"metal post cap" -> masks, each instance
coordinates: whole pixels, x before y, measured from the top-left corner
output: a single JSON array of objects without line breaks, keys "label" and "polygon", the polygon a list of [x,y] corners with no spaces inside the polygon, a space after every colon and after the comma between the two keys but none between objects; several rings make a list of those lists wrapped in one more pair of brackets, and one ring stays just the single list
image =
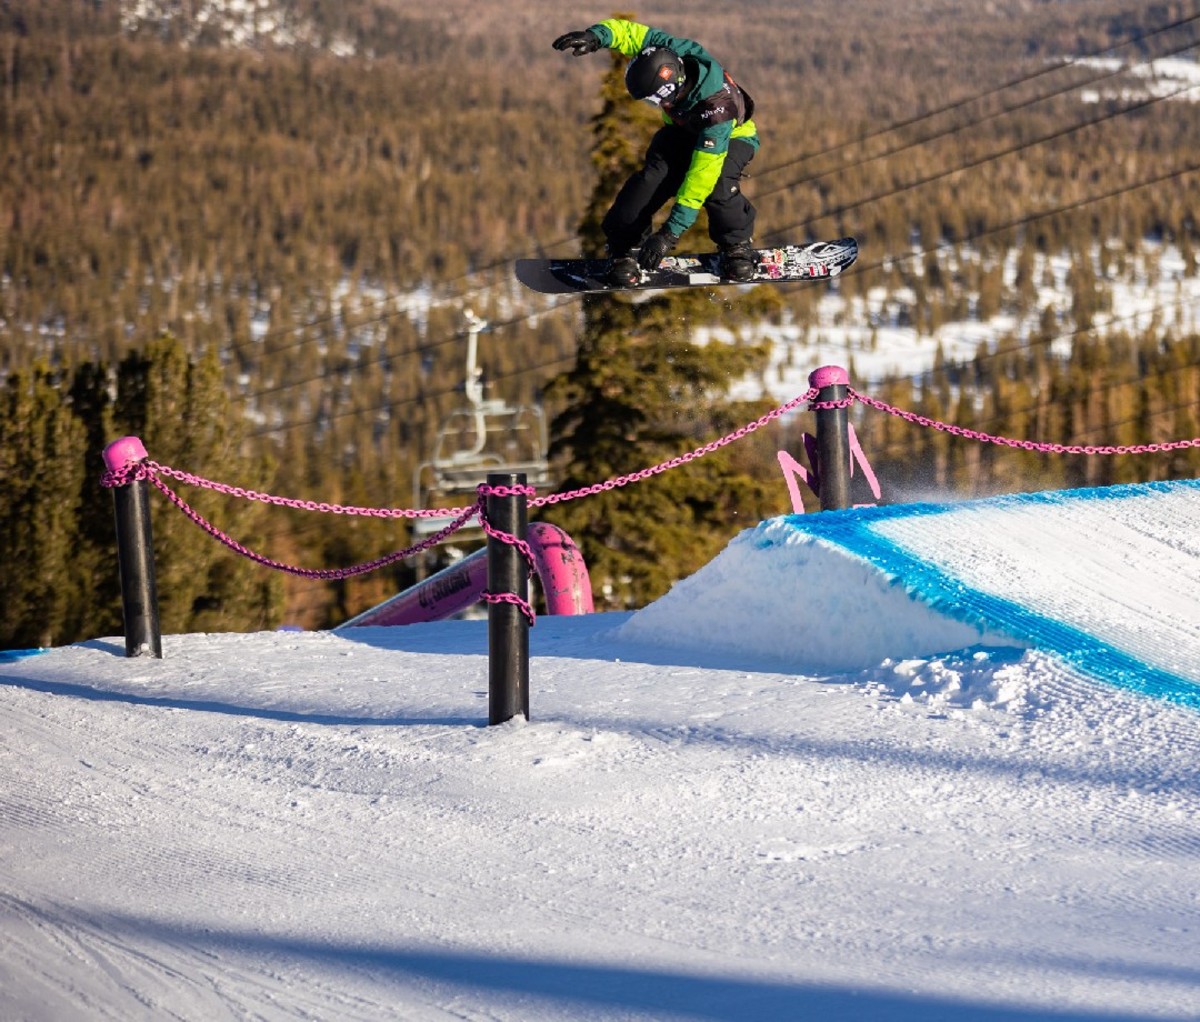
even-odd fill
[{"label": "metal post cap", "polygon": [[103,455],[106,466],[109,471],[117,471],[129,464],[145,460],[149,456],[140,438],[132,436],[125,436],[111,443],[105,449]]},{"label": "metal post cap", "polygon": [[820,367],[809,374],[809,386],[820,388],[838,385],[848,385],[850,381],[848,371],[842,367],[833,365]]}]

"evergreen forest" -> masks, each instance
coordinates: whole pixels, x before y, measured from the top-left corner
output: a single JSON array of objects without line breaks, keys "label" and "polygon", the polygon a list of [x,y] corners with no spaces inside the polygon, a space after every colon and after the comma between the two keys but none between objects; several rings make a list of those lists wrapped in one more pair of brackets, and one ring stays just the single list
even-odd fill
[{"label": "evergreen forest", "polygon": [[[765,373],[766,345],[736,338],[751,324],[813,324],[824,285],[698,290],[648,298],[546,298],[521,289],[511,273],[514,258],[598,251],[598,220],[655,129],[655,116],[623,94],[620,60],[602,53],[575,60],[549,47],[558,34],[619,13],[703,42],[753,94],[763,145],[746,183],[764,244],[853,234],[863,247],[859,265],[835,284],[844,299],[880,294],[922,336],[949,319],[1034,318],[1038,326],[912,376],[872,381],[872,395],[897,407],[987,434],[1065,445],[1147,445],[1200,436],[1200,340],[1195,307],[1164,309],[1121,330],[1111,281],[1158,270],[1146,252],[1177,251],[1194,278],[1200,202],[1200,88],[1134,75],[1129,66],[1153,59],[1197,60],[1198,0],[827,0],[560,5],[547,0],[449,0],[424,8],[399,0],[277,0],[306,41],[279,45],[266,36],[231,46],[183,3],[170,20],[130,19],[132,4],[94,0],[8,0],[0,6],[0,649],[52,645],[121,632],[111,496],[100,484],[104,445],[122,435],[141,436],[153,461],[234,486],[316,502],[378,508],[455,506],[473,498],[431,487],[427,466],[443,428],[478,384],[487,400],[540,410],[548,429],[550,490],[571,491],[680,456],[754,420],[780,402],[737,386]],[[802,451],[803,415],[780,421],[677,471],[545,510],[584,549],[599,610],[642,606],[706,562],[738,531],[790,508],[774,451]],[[274,573],[233,555],[152,492],[163,629],[167,632],[334,626],[463,552],[448,548],[348,580],[328,581]],[[972,443],[858,406],[850,414],[887,500],[941,498],[1197,476],[1200,447],[1134,458],[1084,458]],[[367,562],[411,544],[408,519],[311,515],[180,486],[181,495],[216,526],[270,559],[319,570]],[[1070,308],[1044,307],[1037,267],[1051,257],[1069,263]],[[717,324],[734,330],[731,344],[693,344],[694,330]],[[468,380],[468,344],[478,340],[478,376]]]}]

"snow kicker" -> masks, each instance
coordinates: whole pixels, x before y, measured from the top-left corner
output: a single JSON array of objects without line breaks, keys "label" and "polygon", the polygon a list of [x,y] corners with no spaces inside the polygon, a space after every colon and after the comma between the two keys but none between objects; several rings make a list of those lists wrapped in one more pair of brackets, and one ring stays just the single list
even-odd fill
[{"label": "snow kicker", "polygon": [[[975,647],[1035,648],[1057,656],[1086,675],[1121,688],[1200,708],[1200,543],[1194,524],[1200,517],[1200,481],[1181,481],[1015,495],[965,502],[896,505],[775,518],[739,535],[714,561],[629,620],[620,631],[627,638],[670,635],[683,646],[697,643],[761,661],[766,657],[800,672],[835,673],[876,667],[888,657],[928,657]],[[723,628],[729,601],[752,604],[761,628],[747,630],[744,615],[732,615],[739,628]]]}]

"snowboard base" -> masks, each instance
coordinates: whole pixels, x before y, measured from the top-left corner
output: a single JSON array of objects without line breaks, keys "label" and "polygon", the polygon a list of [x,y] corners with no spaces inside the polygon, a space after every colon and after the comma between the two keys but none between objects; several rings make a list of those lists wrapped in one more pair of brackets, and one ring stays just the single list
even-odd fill
[{"label": "snowboard base", "polygon": [[747,281],[735,281],[721,276],[720,255],[716,252],[667,256],[655,271],[641,271],[641,280],[633,284],[614,284],[607,281],[608,259],[520,259],[516,261],[516,276],[521,283],[535,291],[548,294],[613,292],[701,286],[808,281],[833,278],[854,263],[859,252],[855,238],[842,239],[753,250],[757,260],[756,273]]}]

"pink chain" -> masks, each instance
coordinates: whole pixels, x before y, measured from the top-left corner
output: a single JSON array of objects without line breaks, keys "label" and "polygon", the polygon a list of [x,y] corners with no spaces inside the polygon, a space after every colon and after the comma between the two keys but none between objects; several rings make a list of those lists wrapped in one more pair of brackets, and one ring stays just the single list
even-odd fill
[{"label": "pink chain", "polygon": [[526,618],[531,628],[535,625],[536,620],[534,611],[531,604],[514,593],[493,593],[485,590],[480,593],[480,599],[490,604],[501,604],[505,603],[517,606]]},{"label": "pink chain", "polygon": [[[494,527],[485,515],[481,517],[481,526],[487,536],[513,546],[519,551],[530,566],[534,565],[534,557],[533,550],[527,542]],[[501,497],[524,495],[528,500],[537,493],[532,487],[490,487],[485,485],[478,488],[482,497],[489,495]]]},{"label": "pink chain", "polygon": [[[505,532],[493,526],[485,514],[481,514],[481,526],[488,537],[516,548],[524,558],[530,575],[534,574],[535,562],[532,547],[525,541],[510,533]],[[528,621],[531,628],[535,625],[536,617],[532,604],[514,593],[494,593],[484,590],[480,595],[481,599],[490,604],[508,603],[517,606]],[[485,484],[477,487],[482,507],[486,508],[485,500],[487,496],[503,497],[524,496],[527,501],[537,493],[532,486],[491,486]]]},{"label": "pink chain", "polygon": [[[478,486],[476,503],[463,507],[431,509],[397,509],[357,507],[286,498],[222,484],[146,459],[103,474],[101,484],[109,488],[147,479],[193,522],[228,548],[261,565],[311,579],[339,580],[377,570],[439,544],[478,515],[486,536],[516,547],[532,570],[534,559],[530,544],[491,525],[485,513],[486,497],[524,496],[532,507],[547,506],[596,494],[641,481],[683,465],[737,441],[807,402],[810,410],[848,409],[855,401],[915,424],[973,440],[1026,450],[1062,454],[1104,455],[1154,453],[1200,446],[1200,438],[1152,444],[1125,446],[1090,446],[1039,443],[996,436],[939,421],[898,408],[847,387],[847,397],[836,401],[814,401],[819,391],[815,387],[726,436],[654,466],[576,490],[537,497],[534,488],[526,486]],[[450,524],[420,543],[369,562],[345,568],[316,570],[291,566],[256,553],[222,532],[195,510],[163,481],[163,476],[226,495],[294,509],[380,518],[452,518]],[[487,602],[516,604],[532,626],[535,620],[532,604],[514,594],[485,592],[480,595]]]},{"label": "pink chain", "polygon": [[[398,509],[349,506],[282,497],[217,482],[147,459],[102,474],[101,484],[109,488],[148,478],[165,493],[172,492],[155,477],[166,476],[178,481],[234,497],[272,505],[316,512],[387,518],[444,518],[476,513],[476,506],[429,509]],[[573,491],[552,494],[530,500],[531,507],[556,504],[620,487],[643,480],[688,463],[749,435],[815,397],[817,388],[812,389],[772,410],[753,422],[719,439],[652,467]],[[534,494],[532,488],[510,487],[490,487],[484,492],[499,496],[511,496],[519,493]],[[177,496],[172,499],[178,505],[184,503]]]},{"label": "pink chain", "polygon": [[850,388],[850,401],[856,400],[872,408],[903,419],[911,423],[970,439],[1025,450],[1059,454],[1112,455],[1154,453],[1177,450],[1193,447],[1200,447],[1200,438],[1151,444],[1123,446],[1099,445],[1069,445],[1018,440],[992,435],[942,422],[914,413],[902,410],[877,399],[859,393]]},{"label": "pink chain", "polygon": [[[726,436],[658,465],[577,490],[537,498],[533,487],[479,486],[477,502],[465,507],[430,509],[393,509],[349,506],[287,498],[220,483],[146,459],[103,473],[101,485],[110,488],[145,479],[150,481],[181,511],[208,534],[232,550],[263,566],[311,579],[338,580],[374,571],[439,544],[477,515],[487,536],[516,546],[528,564],[533,565],[533,552],[528,543],[493,527],[484,513],[486,495],[502,497],[524,495],[532,507],[556,504],[638,482],[690,462],[745,437],[815,397],[817,389],[813,388]],[[337,569],[306,569],[288,565],[251,550],[211,524],[163,481],[162,476],[226,495],[272,505],[316,512],[386,518],[454,518],[445,528],[414,546],[359,565]],[[516,603],[532,624],[534,619],[532,605],[513,594],[483,593],[485,601]]]},{"label": "pink chain", "polygon": [[194,509],[155,474],[152,472],[142,476],[154,485],[191,520],[211,536],[232,550],[263,566],[309,579],[340,580],[375,571],[437,545],[466,524],[470,519],[482,511],[482,499],[471,507],[462,509],[462,513],[441,530],[418,544],[406,549],[394,552],[372,561],[348,567],[335,569],[307,569],[289,565],[252,551],[217,528]]},{"label": "pink chain", "polygon": [[140,473],[136,478],[151,478],[155,474],[169,477],[178,481],[234,497],[272,505],[317,512],[381,518],[438,518],[459,516],[470,508],[464,507],[414,510],[348,506],[281,497],[216,482],[147,459],[137,464]]},{"label": "pink chain", "polygon": [[828,401],[813,401],[809,403],[808,407],[810,411],[817,410],[832,410],[847,409],[855,403],[855,396],[848,396],[840,400]]},{"label": "pink chain", "polygon": [[[970,439],[1025,450],[1061,454],[1105,455],[1155,453],[1200,446],[1200,438],[1131,446],[1057,444],[1005,438],[954,425],[903,410],[847,387],[847,397],[836,401],[815,402],[819,390],[815,387],[723,437],[660,464],[579,489],[537,497],[533,487],[479,486],[477,501],[469,506],[432,509],[401,509],[358,507],[286,498],[219,483],[146,459],[103,474],[101,484],[111,488],[147,478],[196,524],[229,548],[265,566],[315,579],[341,579],[373,571],[437,545],[478,515],[486,535],[516,546],[529,564],[534,560],[528,544],[491,526],[483,512],[486,495],[503,497],[525,495],[531,507],[547,506],[589,496],[639,482],[688,463],[747,436],[807,402],[810,410],[845,409],[858,402],[914,424]],[[233,497],[302,510],[383,518],[452,518],[446,527],[415,546],[360,565],[339,569],[313,570],[290,566],[253,552],[215,528],[162,481],[163,476]],[[486,596],[490,601],[507,600],[507,596]],[[522,610],[532,618],[532,609],[523,604]]]},{"label": "pink chain", "polygon": [[[191,474],[170,469],[147,459],[104,474],[100,483],[109,488],[144,479],[148,480],[201,529],[230,549],[263,566],[311,579],[339,580],[374,571],[439,544],[478,514],[486,535],[516,547],[532,570],[534,563],[533,551],[528,543],[491,525],[484,513],[486,497],[534,496],[536,490],[527,486],[479,486],[476,504],[457,510],[458,514],[446,527],[415,546],[395,552],[370,562],[339,569],[304,569],[280,562],[251,550],[220,530],[193,508],[161,479],[159,475],[166,475],[214,490],[272,504],[349,514],[372,514],[378,517],[430,517],[430,513],[417,514],[381,509],[347,509],[332,505],[290,500],[214,483]],[[485,592],[481,597],[489,603],[507,602],[517,605],[532,626],[536,618],[532,605],[515,594],[493,594]],[[439,516],[449,516],[449,512],[433,512]]]},{"label": "pink chain", "polygon": [[753,422],[717,440],[655,466],[576,490],[546,495],[530,502],[531,507],[547,506],[607,491],[649,478],[688,463],[747,436],[813,398],[818,392],[817,388],[812,388],[805,393],[772,410]]}]

